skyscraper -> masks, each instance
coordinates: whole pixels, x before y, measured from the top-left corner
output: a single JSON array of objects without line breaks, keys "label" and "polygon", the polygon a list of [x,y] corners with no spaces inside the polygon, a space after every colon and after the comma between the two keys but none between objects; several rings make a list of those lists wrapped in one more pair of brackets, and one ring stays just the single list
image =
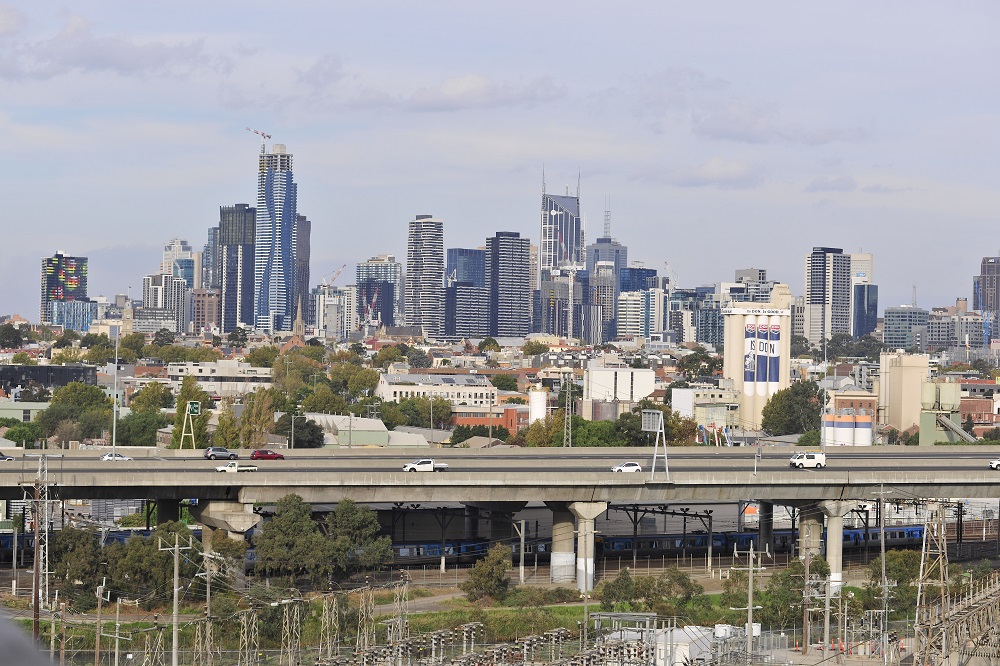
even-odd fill
[{"label": "skyscraper", "polygon": [[147,331],[149,327],[155,331],[162,327],[172,332],[185,333],[190,316],[190,296],[184,279],[167,274],[154,274],[143,277],[143,307],[136,317],[137,323],[141,320],[147,323]]},{"label": "skyscraper", "polygon": [[[873,255],[869,253],[850,253],[850,269],[851,293],[850,312],[851,334],[856,338],[860,338],[874,330],[874,323],[869,329],[869,319],[877,316],[877,288],[873,283]],[[859,313],[859,308],[867,311]],[[860,291],[857,287],[863,287]],[[876,314],[871,314],[872,310]]]},{"label": "skyscraper", "polygon": [[310,303],[310,287],[309,283],[310,275],[309,265],[311,250],[311,223],[305,215],[297,214],[295,228],[296,247],[294,312],[298,313],[299,308],[305,324],[311,325],[315,323],[315,310]]},{"label": "skyscraper", "polygon": [[421,326],[426,337],[433,338],[443,333],[444,305],[443,291],[444,287],[444,271],[443,222],[430,215],[418,215],[410,222],[407,245],[407,265],[405,278],[406,288],[405,292],[406,326]]},{"label": "skyscraper", "polygon": [[486,281],[486,271],[485,267],[486,257],[486,251],[481,249],[455,248],[448,248],[446,254],[446,280],[467,283],[477,287],[485,287]]},{"label": "skyscraper", "polygon": [[219,250],[219,276],[221,296],[221,331],[227,334],[237,328],[254,328],[254,302],[256,210],[245,203],[220,207],[220,220],[218,236]]},{"label": "skyscraper", "polygon": [[295,312],[297,249],[297,186],[293,178],[293,160],[283,144],[273,144],[270,154],[262,143],[259,158],[255,243],[254,315],[255,327],[262,332],[290,331],[295,319]]},{"label": "skyscraper", "polygon": [[546,280],[552,271],[568,264],[579,265],[583,263],[585,243],[584,231],[580,214],[579,191],[576,196],[547,194],[543,192],[541,206],[538,261],[539,261],[539,282]]},{"label": "skyscraper", "polygon": [[805,290],[804,333],[810,344],[818,347],[822,345],[823,340],[840,333],[850,333],[850,302],[851,298],[850,257],[844,254],[842,248],[814,247],[811,253],[806,256],[805,265]]},{"label": "skyscraper", "polygon": [[52,313],[51,302],[56,301],[87,300],[87,277],[88,261],[86,257],[74,257],[66,255],[63,251],[57,251],[54,256],[41,259],[40,306],[40,319],[42,323],[52,323]]},{"label": "skyscraper", "polygon": [[202,283],[200,286],[207,289],[220,289],[220,285],[219,266],[220,266],[219,251],[219,227],[210,227],[208,230],[208,238],[206,243],[203,248],[202,257]]},{"label": "skyscraper", "polygon": [[358,263],[356,269],[356,279],[359,303],[363,304],[366,311],[371,305],[371,300],[376,299],[375,311],[379,313],[379,319],[384,326],[394,326],[403,316],[403,297],[404,287],[402,266],[391,253],[373,257],[366,261]]},{"label": "skyscraper", "polygon": [[531,286],[529,281],[530,241],[526,238],[521,238],[519,232],[497,232],[493,237],[487,238],[485,257],[485,279],[488,296],[489,332],[495,336],[518,337],[527,335],[530,331],[530,310]]},{"label": "skyscraper", "polygon": [[169,241],[164,247],[161,262],[159,269],[159,274],[173,275],[175,262],[179,259],[192,259],[192,249],[190,245],[186,240],[175,238]]},{"label": "skyscraper", "polygon": [[973,309],[984,313],[989,312],[995,313],[1000,311],[1000,257],[982,257],[980,275],[974,277],[973,290]]}]

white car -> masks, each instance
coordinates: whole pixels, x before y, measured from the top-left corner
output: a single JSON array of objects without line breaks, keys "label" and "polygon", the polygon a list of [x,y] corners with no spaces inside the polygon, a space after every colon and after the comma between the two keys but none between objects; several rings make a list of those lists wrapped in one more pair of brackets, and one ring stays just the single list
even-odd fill
[{"label": "white car", "polygon": [[994,460],[989,463],[990,468],[994,470],[1000,469],[1000,458]]},{"label": "white car", "polygon": [[612,468],[612,472],[641,472],[642,470],[641,466],[635,462],[624,462]]},{"label": "white car", "polygon": [[108,452],[101,456],[99,460],[106,461],[132,461],[133,458],[117,453]]}]

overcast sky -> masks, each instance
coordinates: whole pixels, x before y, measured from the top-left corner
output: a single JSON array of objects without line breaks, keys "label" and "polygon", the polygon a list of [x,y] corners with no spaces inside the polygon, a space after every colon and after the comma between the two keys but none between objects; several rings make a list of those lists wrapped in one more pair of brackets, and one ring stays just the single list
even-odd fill
[{"label": "overcast sky", "polygon": [[802,294],[804,256],[814,244],[874,252],[881,307],[911,302],[914,284],[920,306],[949,304],[970,292],[982,256],[999,252],[1000,162],[1000,4],[993,2],[527,2],[330,2],[0,2],[0,221],[0,310],[37,320],[40,259],[59,250],[90,257],[90,294],[140,293],[142,276],[156,270],[165,241],[178,236],[200,249],[221,205],[255,201],[257,139],[243,128],[260,128],[294,153],[300,212],[312,219],[312,282],[348,263],[339,285],[353,281],[353,263],[387,251],[405,260],[406,224],[415,214],[430,213],[445,220],[446,247],[477,246],[497,230],[519,231],[537,243],[542,167],[550,193],[575,189],[579,170],[589,238],[600,236],[609,197],[614,236],[629,247],[629,257],[661,270],[668,261],[683,287],[733,279],[733,269],[758,266]]}]

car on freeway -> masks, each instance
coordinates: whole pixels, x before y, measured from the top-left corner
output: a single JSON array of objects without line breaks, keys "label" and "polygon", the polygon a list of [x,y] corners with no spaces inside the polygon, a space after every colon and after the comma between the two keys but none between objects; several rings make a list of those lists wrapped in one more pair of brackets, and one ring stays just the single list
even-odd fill
[{"label": "car on freeway", "polygon": [[612,472],[623,472],[627,473],[636,472],[641,472],[642,469],[638,462],[625,462],[615,466],[612,468]]},{"label": "car on freeway", "polygon": [[224,447],[217,447],[213,446],[205,449],[204,453],[204,457],[211,460],[226,459],[234,460],[238,459],[238,453],[230,451]]},{"label": "car on freeway", "polygon": [[284,455],[269,449],[262,449],[258,450],[254,450],[251,454],[250,458],[253,460],[284,460]]},{"label": "car on freeway", "polygon": [[4,453],[0,453],[0,461],[5,462],[11,462],[15,460],[16,459],[12,456]]},{"label": "car on freeway", "polygon": [[994,460],[989,463],[990,468],[994,470],[1000,469],[1000,458]]},{"label": "car on freeway", "polygon": [[821,452],[800,452],[794,454],[789,461],[790,467],[799,469],[810,468],[822,469],[827,466],[826,454]]},{"label": "car on freeway", "polygon": [[110,452],[103,454],[100,458],[100,460],[105,461],[131,461],[134,459],[132,458],[116,452]]}]

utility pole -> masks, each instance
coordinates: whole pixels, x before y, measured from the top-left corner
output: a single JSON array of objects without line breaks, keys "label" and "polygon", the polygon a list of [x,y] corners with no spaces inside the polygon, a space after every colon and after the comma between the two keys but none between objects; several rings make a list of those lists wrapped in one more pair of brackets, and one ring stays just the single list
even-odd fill
[{"label": "utility pole", "polygon": [[100,656],[100,642],[102,626],[102,609],[106,580],[106,576],[97,590],[97,599],[96,628],[95,641],[94,666],[99,666]]},{"label": "utility pole", "polygon": [[179,648],[179,593],[180,589],[179,574],[180,552],[183,550],[191,550],[191,545],[184,547],[179,547],[179,534],[175,533],[175,542],[174,546],[164,548],[161,543],[157,550],[161,551],[172,550],[174,559],[173,576],[173,600],[172,623],[172,649],[171,666],[178,666]]},{"label": "utility pole", "polygon": [[[730,610],[747,610],[746,637],[745,664],[748,666],[752,663],[753,647],[753,610],[763,608],[760,606],[755,606],[753,597],[754,589],[754,571],[763,571],[763,567],[759,567],[755,565],[755,553],[752,541],[748,553],[748,566],[744,568],[731,567],[735,571],[747,571],[748,575],[748,604],[746,608],[731,608]],[[738,556],[738,552],[734,549],[734,559]]]},{"label": "utility pole", "polygon": [[60,642],[60,651],[59,662],[60,666],[65,666],[66,629],[65,624],[66,603],[63,601],[60,605],[61,637]]}]

